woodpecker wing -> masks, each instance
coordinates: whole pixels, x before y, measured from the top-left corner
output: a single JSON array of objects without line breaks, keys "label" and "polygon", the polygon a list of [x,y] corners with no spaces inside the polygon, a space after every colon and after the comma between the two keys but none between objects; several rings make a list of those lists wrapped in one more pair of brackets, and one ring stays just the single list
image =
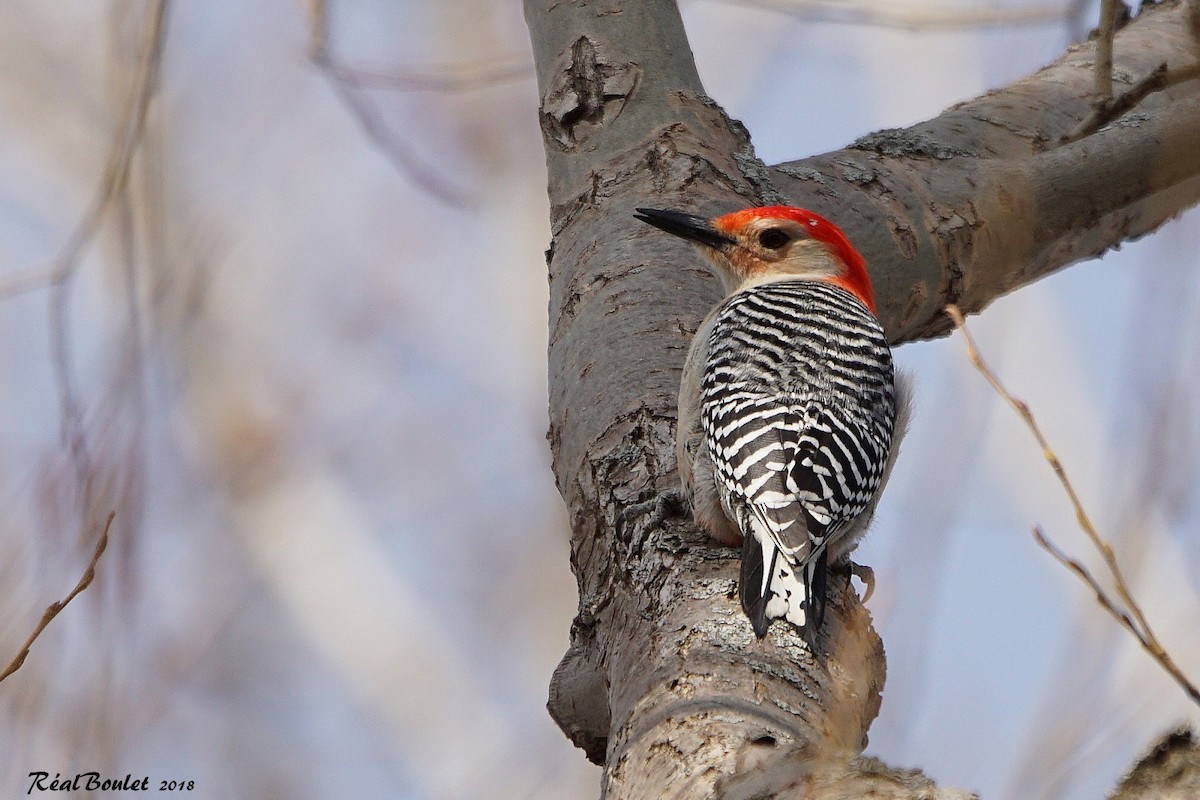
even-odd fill
[{"label": "woodpecker wing", "polygon": [[758,635],[763,637],[771,619],[784,618],[802,630],[811,642],[824,614],[827,545],[867,508],[880,486],[896,413],[891,355],[878,322],[857,299],[841,288],[817,281],[797,280],[760,285],[732,295],[718,313],[710,338],[709,355],[701,388],[702,422],[722,501],[730,518],[736,521],[744,537],[741,585],[742,604]]}]

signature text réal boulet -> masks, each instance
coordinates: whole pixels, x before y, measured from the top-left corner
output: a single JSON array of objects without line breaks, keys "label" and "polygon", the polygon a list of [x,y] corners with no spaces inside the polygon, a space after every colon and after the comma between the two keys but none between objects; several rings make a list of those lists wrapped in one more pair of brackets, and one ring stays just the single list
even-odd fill
[{"label": "signature text r\u00e9al boulet", "polygon": [[102,778],[99,772],[91,772],[79,773],[69,777],[64,777],[57,772],[52,779],[48,772],[37,771],[28,773],[31,781],[27,795],[36,791],[145,791],[149,789],[149,777],[134,778],[132,774],[128,774],[123,778]]}]

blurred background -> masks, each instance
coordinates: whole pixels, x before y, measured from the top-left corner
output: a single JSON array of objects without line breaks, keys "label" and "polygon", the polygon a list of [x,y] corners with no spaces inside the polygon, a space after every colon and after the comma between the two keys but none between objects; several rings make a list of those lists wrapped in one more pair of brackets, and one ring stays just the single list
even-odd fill
[{"label": "blurred background", "polygon": [[[22,669],[0,686],[0,794],[25,794],[33,770],[195,781],[193,796],[252,798],[596,798],[600,777],[543,710],[551,671],[565,650],[576,605],[565,515],[549,469],[545,378],[547,199],[530,50],[519,4],[484,0],[177,2],[169,6],[158,64],[146,58],[155,18],[144,2],[0,1],[0,620],[0,666],[17,652],[48,604],[65,597],[85,570],[109,511],[117,514],[94,583],[47,628]],[[1035,522],[1072,555],[1089,554],[1066,500],[1027,432],[969,365],[958,337],[901,347],[897,360],[917,375],[919,402],[904,456],[859,560],[875,566],[879,589],[870,604],[889,653],[889,679],[868,752],[992,798],[1100,798],[1156,735],[1200,716],[1184,695],[1029,534]],[[1200,675],[1200,288],[1200,214],[1193,210],[1150,237],[1004,298],[971,323],[986,357],[1012,390],[1032,405],[1104,535],[1111,537],[1150,622],[1187,673]],[[1020,4],[683,0],[684,17],[707,91],[748,126],[768,164],[841,147],[873,129],[908,125],[1044,65],[1089,31],[1097,3],[1027,0]]]}]

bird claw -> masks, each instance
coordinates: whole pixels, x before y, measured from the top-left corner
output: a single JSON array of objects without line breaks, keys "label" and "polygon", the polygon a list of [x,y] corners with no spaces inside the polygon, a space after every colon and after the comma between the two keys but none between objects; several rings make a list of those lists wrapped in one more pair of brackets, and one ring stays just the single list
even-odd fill
[{"label": "bird claw", "polygon": [[627,506],[618,515],[616,520],[618,529],[622,529],[633,518],[648,514],[647,530],[652,530],[660,527],[668,517],[680,517],[686,509],[686,503],[681,490],[677,487],[663,491],[649,500]]},{"label": "bird claw", "polygon": [[860,601],[865,604],[873,594],[875,587],[875,578],[873,569],[867,566],[858,564],[851,561],[847,563],[849,574],[858,578],[864,585],[865,589],[865,593]]}]

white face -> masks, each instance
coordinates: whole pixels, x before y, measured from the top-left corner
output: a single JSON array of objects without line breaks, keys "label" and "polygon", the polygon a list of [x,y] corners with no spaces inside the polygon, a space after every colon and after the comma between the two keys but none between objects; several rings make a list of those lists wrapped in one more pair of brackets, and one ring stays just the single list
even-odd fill
[{"label": "white face", "polygon": [[815,279],[837,277],[843,270],[840,262],[823,242],[813,239],[804,225],[794,220],[774,218],[755,218],[735,229],[724,228],[720,231],[730,236],[736,243],[718,250],[707,249],[710,255],[720,268],[731,271],[739,284],[758,283],[769,280],[803,277]]}]

